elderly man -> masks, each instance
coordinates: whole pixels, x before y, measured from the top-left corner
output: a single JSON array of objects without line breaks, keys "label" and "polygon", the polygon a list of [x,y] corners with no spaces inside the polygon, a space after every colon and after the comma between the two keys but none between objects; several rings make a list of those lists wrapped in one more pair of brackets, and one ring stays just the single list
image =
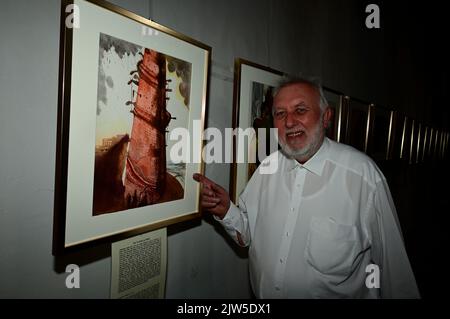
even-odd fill
[{"label": "elderly man", "polygon": [[419,298],[419,294],[411,267],[406,253],[396,212],[385,177],[373,161],[364,154],[349,146],[337,143],[325,137],[325,130],[332,116],[321,87],[308,80],[299,79],[283,83],[274,93],[273,109],[274,125],[277,129],[281,150],[270,155],[265,161],[278,160],[278,170],[273,174],[261,174],[258,169],[239,198],[239,207],[235,206],[224,189],[202,175],[194,175],[195,179],[203,184],[201,205],[216,217],[238,244],[249,247],[250,278],[253,290],[258,298]]}]

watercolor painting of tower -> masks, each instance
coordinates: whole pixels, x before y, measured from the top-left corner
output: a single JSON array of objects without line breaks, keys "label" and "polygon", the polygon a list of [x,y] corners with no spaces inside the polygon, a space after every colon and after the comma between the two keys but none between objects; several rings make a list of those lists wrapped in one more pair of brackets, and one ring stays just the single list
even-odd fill
[{"label": "watercolor painting of tower", "polygon": [[168,161],[167,137],[170,130],[176,127],[186,127],[188,122],[191,72],[191,64],[163,54],[105,34],[100,34],[97,111],[96,142],[94,180],[93,216],[116,212],[183,199],[184,195],[185,164],[175,164]]}]

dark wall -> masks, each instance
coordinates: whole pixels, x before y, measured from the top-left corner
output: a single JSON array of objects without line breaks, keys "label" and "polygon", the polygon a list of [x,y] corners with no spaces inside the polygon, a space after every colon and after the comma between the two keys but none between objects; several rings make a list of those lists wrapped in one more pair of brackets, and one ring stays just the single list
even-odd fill
[{"label": "dark wall", "polygon": [[[384,13],[384,31],[387,76],[387,96],[394,107],[422,123],[448,131],[450,115],[448,108],[449,94],[449,61],[446,53],[443,35],[447,32],[444,3],[433,1],[420,5],[405,1],[385,1],[381,3]],[[406,245],[422,296],[426,298],[442,297],[449,282],[444,276],[438,275],[444,268],[443,254],[450,239],[446,227],[449,221],[448,214],[450,204],[448,199],[449,187],[447,181],[449,177],[449,170],[446,162],[435,157],[423,163],[411,164],[405,161],[396,161],[381,165],[389,181],[402,226]]]}]

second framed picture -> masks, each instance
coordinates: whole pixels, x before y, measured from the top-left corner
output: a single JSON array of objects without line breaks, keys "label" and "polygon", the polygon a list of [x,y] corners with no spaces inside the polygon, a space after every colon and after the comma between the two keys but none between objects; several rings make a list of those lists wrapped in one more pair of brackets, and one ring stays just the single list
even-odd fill
[{"label": "second framed picture", "polygon": [[346,132],[345,143],[350,145],[354,147],[363,152],[367,153],[370,123],[370,109],[369,104],[360,100],[354,98],[346,97],[347,114],[346,115]]},{"label": "second framed picture", "polygon": [[403,118],[403,126],[401,143],[400,154],[400,159],[402,160],[409,161],[411,154],[410,156],[411,150],[411,138],[413,131],[413,121],[405,115]]},{"label": "second framed picture", "polygon": [[258,132],[265,134],[264,140],[266,149],[265,155],[269,155],[271,147],[276,137],[272,135],[270,129],[272,126],[272,96],[274,88],[278,85],[285,75],[284,73],[243,59],[236,59],[235,64],[234,93],[233,122],[233,130],[237,129],[244,134],[234,135],[233,148],[233,162],[231,170],[230,187],[230,196],[232,201],[236,204],[240,194],[244,189],[260,162],[264,159],[259,156],[257,151],[259,140],[263,140],[258,134]]},{"label": "second framed picture", "polygon": [[394,111],[389,110],[381,107],[375,106],[371,106],[370,115],[370,132],[368,140],[368,153],[374,160],[379,161],[389,160],[392,152],[391,152],[393,132]]},{"label": "second framed picture", "polygon": [[328,103],[328,105],[332,112],[332,118],[326,132],[327,137],[338,142],[342,142],[343,136],[342,124],[344,116],[344,95],[341,93],[329,88],[324,87],[323,90]]},{"label": "second framed picture", "polygon": [[397,160],[401,159],[403,148],[405,117],[405,115],[398,111],[393,111],[393,123],[391,133],[391,138],[390,145],[391,145],[389,153],[389,160]]}]

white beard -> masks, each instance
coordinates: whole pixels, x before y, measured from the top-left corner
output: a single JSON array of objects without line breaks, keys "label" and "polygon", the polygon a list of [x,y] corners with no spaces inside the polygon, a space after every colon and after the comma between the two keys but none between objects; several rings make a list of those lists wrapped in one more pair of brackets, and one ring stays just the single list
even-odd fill
[{"label": "white beard", "polygon": [[288,158],[300,160],[307,160],[313,156],[319,148],[324,136],[324,131],[322,130],[323,124],[323,119],[321,119],[314,129],[311,136],[311,140],[308,144],[301,148],[297,149],[293,149],[286,143],[279,139],[279,143],[281,147],[282,151]]}]

